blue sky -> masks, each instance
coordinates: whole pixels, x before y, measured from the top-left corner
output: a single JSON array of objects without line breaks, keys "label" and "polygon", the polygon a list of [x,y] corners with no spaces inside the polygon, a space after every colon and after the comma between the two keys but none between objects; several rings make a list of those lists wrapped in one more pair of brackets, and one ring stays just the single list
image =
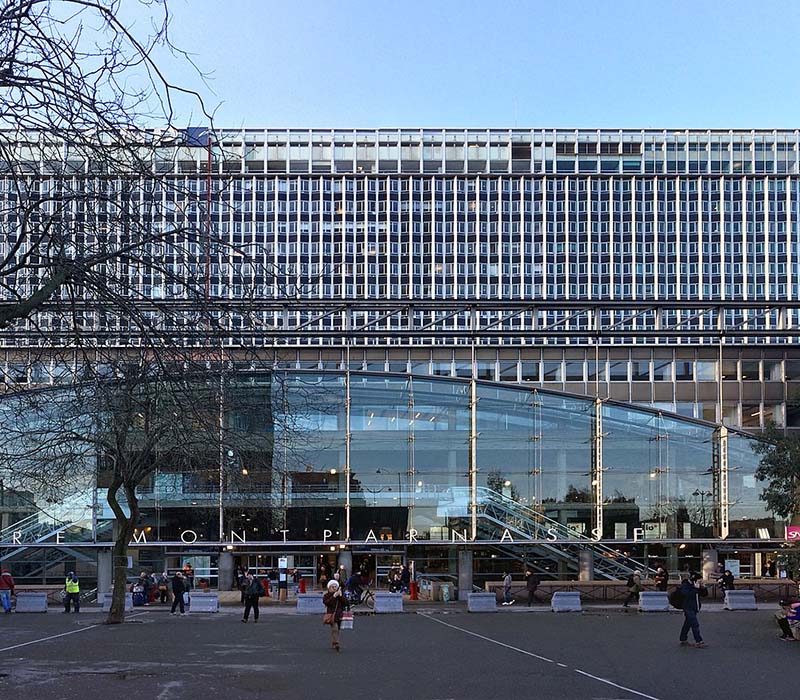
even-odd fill
[{"label": "blue sky", "polygon": [[[395,2],[352,0],[225,0],[171,0],[174,41],[191,51],[199,67],[212,74],[210,104],[222,103],[215,118],[218,126],[377,127],[381,126],[660,127],[798,127],[800,2],[706,2],[506,1],[440,0]],[[197,85],[196,76],[178,75],[185,81]]]}]

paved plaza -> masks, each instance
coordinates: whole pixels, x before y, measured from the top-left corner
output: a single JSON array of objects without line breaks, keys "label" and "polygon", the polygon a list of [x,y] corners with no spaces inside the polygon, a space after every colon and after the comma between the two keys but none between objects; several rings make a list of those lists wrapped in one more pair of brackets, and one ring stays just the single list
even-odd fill
[{"label": "paved plaza", "polygon": [[800,643],[779,642],[771,610],[738,613],[710,611],[700,617],[708,649],[678,647],[677,638],[682,618],[679,613],[643,614],[603,610],[558,615],[542,609],[479,615],[441,609],[394,615],[356,617],[355,630],[342,632],[342,652],[334,653],[320,617],[268,612],[255,624],[243,624],[232,610],[213,615],[172,616],[161,610],[137,611],[124,626],[105,626],[100,611],[88,610],[76,616],[57,613],[1,616],[3,661],[0,683],[2,696],[42,700],[90,697],[143,697],[178,700],[201,698],[318,698],[364,696],[378,700],[471,700],[525,698],[577,700],[635,698],[666,700],[706,697],[749,700],[755,697],[789,697],[797,688],[790,669],[797,665]]}]

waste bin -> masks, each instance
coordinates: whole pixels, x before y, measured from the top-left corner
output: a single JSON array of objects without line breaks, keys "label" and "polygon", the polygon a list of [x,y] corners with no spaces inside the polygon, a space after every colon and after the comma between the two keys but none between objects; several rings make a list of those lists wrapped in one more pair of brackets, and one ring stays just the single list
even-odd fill
[{"label": "waste bin", "polygon": [[441,591],[442,601],[446,603],[450,602],[450,584],[441,584]]},{"label": "waste bin", "polygon": [[410,600],[419,600],[419,588],[417,582],[411,581],[409,586],[410,592]]}]

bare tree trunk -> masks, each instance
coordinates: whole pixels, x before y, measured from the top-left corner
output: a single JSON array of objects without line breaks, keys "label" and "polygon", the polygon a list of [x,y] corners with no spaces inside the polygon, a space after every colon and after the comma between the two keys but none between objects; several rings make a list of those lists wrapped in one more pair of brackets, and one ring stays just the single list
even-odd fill
[{"label": "bare tree trunk", "polygon": [[115,480],[108,492],[108,501],[115,515],[118,525],[116,537],[112,551],[112,566],[113,574],[112,603],[105,624],[120,624],[124,622],[125,616],[125,602],[127,590],[127,563],[129,544],[133,536],[133,531],[138,518],[138,502],[135,495],[135,490],[125,487],[125,491],[131,516],[126,516],[118,498],[119,489],[122,485],[120,480]]}]

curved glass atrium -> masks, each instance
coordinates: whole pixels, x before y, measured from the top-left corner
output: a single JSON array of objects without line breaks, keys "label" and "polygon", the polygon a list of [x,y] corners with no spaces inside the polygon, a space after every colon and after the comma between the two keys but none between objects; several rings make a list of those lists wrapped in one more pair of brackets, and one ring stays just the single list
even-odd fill
[{"label": "curved glass atrium", "polygon": [[[226,541],[320,543],[384,541],[397,543],[438,542],[602,539],[606,541],[763,540],[782,538],[783,526],[758,498],[764,486],[754,478],[759,459],[751,448],[752,438],[720,426],[620,403],[537,389],[458,379],[350,372],[283,371],[236,374],[228,380],[221,411],[229,436],[223,449],[208,449],[191,464],[160,464],[139,490],[142,513],[140,526],[148,543],[187,543],[186,530],[208,544]],[[111,512],[104,504],[109,477],[102,468],[66,503],[98,504],[89,539],[109,540]]]}]

